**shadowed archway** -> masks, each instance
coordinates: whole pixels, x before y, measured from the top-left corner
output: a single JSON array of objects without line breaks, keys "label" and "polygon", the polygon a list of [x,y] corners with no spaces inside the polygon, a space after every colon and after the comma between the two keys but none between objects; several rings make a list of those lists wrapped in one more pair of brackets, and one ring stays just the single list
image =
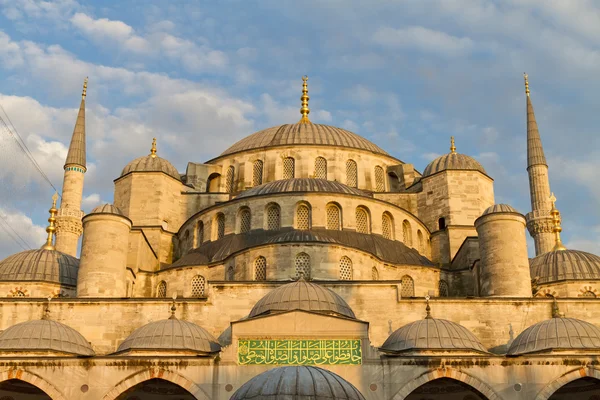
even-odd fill
[{"label": "shadowed archway", "polygon": [[24,381],[17,379],[11,379],[0,382],[0,399],[29,400],[52,400],[51,397],[38,387]]},{"label": "shadowed archway", "polygon": [[196,400],[196,397],[182,387],[174,383],[158,378],[154,378],[139,383],[119,395],[116,400],[189,400]]},{"label": "shadowed archway", "polygon": [[474,388],[467,384],[451,378],[440,378],[428,382],[418,387],[409,394],[404,400],[488,400],[488,398]]},{"label": "shadowed archway", "polygon": [[583,377],[572,381],[559,388],[549,397],[549,400],[600,400],[600,380],[593,377]]}]

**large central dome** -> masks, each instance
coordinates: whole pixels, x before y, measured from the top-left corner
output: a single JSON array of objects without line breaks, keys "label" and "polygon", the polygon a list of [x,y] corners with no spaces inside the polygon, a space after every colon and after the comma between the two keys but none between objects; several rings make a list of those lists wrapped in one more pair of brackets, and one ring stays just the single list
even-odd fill
[{"label": "large central dome", "polygon": [[220,155],[223,156],[243,151],[277,146],[294,145],[317,145],[343,147],[369,151],[375,153],[385,155],[390,155],[379,147],[366,139],[356,134],[341,128],[320,124],[315,124],[311,122],[302,122],[304,123],[286,124],[269,128],[255,133],[239,141],[230,147]]}]

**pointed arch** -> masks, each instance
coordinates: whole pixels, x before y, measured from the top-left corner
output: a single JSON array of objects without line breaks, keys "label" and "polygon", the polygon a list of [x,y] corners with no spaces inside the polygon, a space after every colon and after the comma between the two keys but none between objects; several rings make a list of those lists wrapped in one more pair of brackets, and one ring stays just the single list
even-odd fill
[{"label": "pointed arch", "polygon": [[425,252],[425,246],[424,237],[422,232],[419,228],[417,231],[417,235],[418,249],[419,253],[424,254]]},{"label": "pointed arch", "polygon": [[600,380],[600,370],[590,367],[583,367],[568,372],[562,375],[545,386],[538,394],[535,398],[535,400],[548,400],[557,390],[566,385],[578,379],[587,377],[594,378]]},{"label": "pointed arch", "polygon": [[166,298],[167,292],[167,285],[165,281],[163,280],[159,282],[159,283],[157,286],[156,293],[156,297],[159,298]]},{"label": "pointed arch", "polygon": [[403,230],[403,240],[405,245],[409,247],[413,247],[412,236],[411,225],[409,221],[405,219],[402,224]]},{"label": "pointed arch", "polygon": [[250,231],[251,229],[251,213],[250,208],[246,207],[241,207],[238,212],[238,233],[246,233]]},{"label": "pointed arch", "polygon": [[67,400],[64,396],[57,388],[40,376],[21,369],[16,369],[12,368],[2,372],[0,372],[0,383],[8,380],[17,379],[35,386],[46,393],[52,400]]},{"label": "pointed arch", "polygon": [[310,230],[312,223],[312,212],[310,204],[306,202],[299,202],[296,206],[295,221],[296,229],[303,230]]},{"label": "pointed arch", "polygon": [[266,218],[264,222],[264,226],[266,230],[279,230],[281,226],[281,211],[280,206],[276,203],[269,203],[266,207]]},{"label": "pointed arch", "polygon": [[253,164],[253,186],[257,186],[262,184],[263,180],[263,161],[261,160],[255,160]]},{"label": "pointed arch", "polygon": [[226,178],[226,192],[229,193],[233,193],[235,188],[235,179],[234,181],[235,175],[235,167],[233,166],[229,166],[227,171]]},{"label": "pointed arch", "polygon": [[219,211],[214,218],[213,223],[213,241],[219,240],[220,239],[224,237],[225,231],[225,215]]},{"label": "pointed arch", "polygon": [[342,230],[342,216],[341,207],[336,203],[328,203],[326,207],[326,229],[331,230]]},{"label": "pointed arch", "polygon": [[387,239],[394,240],[395,232],[394,224],[392,215],[388,212],[387,211],[382,214],[382,236]]},{"label": "pointed arch", "polygon": [[371,226],[370,217],[368,209],[362,206],[356,207],[356,232],[368,234],[371,232]]}]

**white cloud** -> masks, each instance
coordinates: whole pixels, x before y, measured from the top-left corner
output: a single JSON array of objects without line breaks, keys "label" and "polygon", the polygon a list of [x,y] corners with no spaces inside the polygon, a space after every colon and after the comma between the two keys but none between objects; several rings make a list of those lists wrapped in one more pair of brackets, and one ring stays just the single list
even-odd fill
[{"label": "white cloud", "polygon": [[401,28],[381,27],[374,33],[373,38],[374,42],[380,45],[398,48],[410,48],[430,53],[446,55],[460,55],[472,50],[474,46],[473,41],[467,37],[459,37],[450,35],[444,32],[433,30],[420,26],[409,26],[411,27]]},{"label": "white cloud", "polygon": [[22,250],[31,248],[34,249],[38,248],[44,243],[46,238],[45,227],[34,224],[32,220],[19,211],[9,210],[0,208],[0,259],[3,259],[9,255]]},{"label": "white cloud", "polygon": [[89,213],[92,209],[101,204],[102,202],[100,195],[101,194],[95,193],[90,194],[90,195],[83,197],[82,202],[82,208],[85,213]]}]

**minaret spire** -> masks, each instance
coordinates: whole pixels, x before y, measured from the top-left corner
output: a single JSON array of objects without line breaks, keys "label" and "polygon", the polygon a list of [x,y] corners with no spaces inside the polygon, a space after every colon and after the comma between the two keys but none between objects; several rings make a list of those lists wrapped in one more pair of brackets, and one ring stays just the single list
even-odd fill
[{"label": "minaret spire", "polygon": [[86,144],[85,121],[85,100],[87,92],[87,86],[88,78],[86,77],[84,81],[81,101],[77,118],[72,137],[67,156],[64,168],[70,165],[77,165],[86,170]]},{"label": "minaret spire", "polygon": [[546,161],[530,95],[528,75],[524,73],[526,100],[527,128],[527,168],[530,186],[530,192],[532,211],[526,215],[527,223],[527,227],[535,242],[536,255],[540,255],[552,250],[555,243],[553,236],[554,230],[554,226],[553,219],[550,213],[552,206],[550,199],[550,189],[548,171],[548,166]]},{"label": "minaret spire", "polygon": [[308,105],[309,98],[308,94],[308,90],[307,86],[308,76],[304,76],[302,77],[303,83],[303,87],[301,99],[302,103],[302,108],[301,106],[300,112],[302,116],[299,122],[300,123],[310,123],[308,116],[310,112]]}]

